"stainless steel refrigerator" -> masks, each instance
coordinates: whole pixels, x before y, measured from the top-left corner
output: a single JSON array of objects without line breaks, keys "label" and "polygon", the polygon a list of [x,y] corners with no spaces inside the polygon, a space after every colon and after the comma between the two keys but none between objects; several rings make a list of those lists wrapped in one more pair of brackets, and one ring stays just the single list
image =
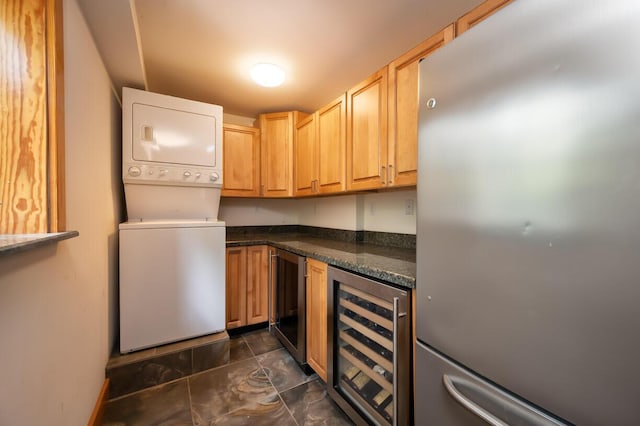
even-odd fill
[{"label": "stainless steel refrigerator", "polygon": [[517,0],[421,62],[420,77],[417,279],[416,425],[533,424],[640,425],[640,24],[640,3],[636,0]]}]

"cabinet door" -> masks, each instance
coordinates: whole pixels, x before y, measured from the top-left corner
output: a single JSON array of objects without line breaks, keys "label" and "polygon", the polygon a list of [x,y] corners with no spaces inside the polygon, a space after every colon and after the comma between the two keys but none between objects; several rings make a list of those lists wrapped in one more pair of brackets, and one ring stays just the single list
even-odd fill
[{"label": "cabinet door", "polygon": [[222,196],[239,196],[250,197],[259,196],[260,182],[260,131],[256,128],[227,124],[223,125],[223,170],[224,176],[223,181]]},{"label": "cabinet door", "polygon": [[386,186],[387,144],[387,66],[347,92],[347,190],[356,190],[373,189]]},{"label": "cabinet door", "polygon": [[327,378],[327,279],[327,264],[313,259],[307,259],[306,294],[307,359],[308,363],[320,377],[326,382]]},{"label": "cabinet door", "polygon": [[294,143],[294,195],[298,196],[309,195],[313,194],[316,190],[318,171],[318,153],[316,139],[315,115],[310,115],[296,125],[296,131]]},{"label": "cabinet door", "polygon": [[298,121],[308,115],[297,111],[265,114],[260,116],[261,139],[261,195],[265,197],[289,197],[293,195],[293,151],[294,129]]},{"label": "cabinet door", "polygon": [[514,0],[487,0],[460,18],[456,22],[456,36],[460,35],[493,14],[500,9],[513,1]]},{"label": "cabinet door", "polygon": [[248,247],[246,252],[247,260],[246,278],[247,282],[247,309],[246,316],[248,325],[264,322],[268,320],[268,287],[269,283],[268,274],[268,246],[254,246]]},{"label": "cabinet door", "polygon": [[246,278],[246,247],[233,247],[226,249],[226,325],[228,329],[234,328],[247,325],[246,318],[247,287]]},{"label": "cabinet door", "polygon": [[319,160],[318,179],[316,191],[325,194],[345,191],[346,187],[345,173],[346,139],[346,95],[342,95],[333,102],[317,111],[316,116],[317,140]]},{"label": "cabinet door", "polygon": [[432,36],[408,52],[389,64],[389,119],[388,123],[389,137],[388,164],[388,186],[398,186],[417,185],[417,168],[418,140],[417,136],[418,124],[418,93],[419,61],[454,38],[454,24]]}]

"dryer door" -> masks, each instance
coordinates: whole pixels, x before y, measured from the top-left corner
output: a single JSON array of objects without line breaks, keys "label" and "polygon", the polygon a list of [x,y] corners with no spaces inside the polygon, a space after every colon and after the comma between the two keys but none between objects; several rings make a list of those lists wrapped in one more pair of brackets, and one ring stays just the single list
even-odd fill
[{"label": "dryer door", "polygon": [[133,103],[132,147],[132,158],[137,161],[161,163],[181,164],[202,167],[216,167],[216,144],[217,126],[221,126],[213,115],[209,115],[182,111],[139,103]]}]

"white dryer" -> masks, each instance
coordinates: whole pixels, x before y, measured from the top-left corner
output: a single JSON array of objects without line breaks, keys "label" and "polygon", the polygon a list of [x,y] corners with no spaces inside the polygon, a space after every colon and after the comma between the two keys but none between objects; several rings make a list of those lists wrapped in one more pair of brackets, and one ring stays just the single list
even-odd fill
[{"label": "white dryer", "polygon": [[124,353],[225,330],[225,223],[217,220],[222,180],[222,107],[128,88],[123,88],[123,175],[128,221],[119,226],[120,250],[120,352]]}]

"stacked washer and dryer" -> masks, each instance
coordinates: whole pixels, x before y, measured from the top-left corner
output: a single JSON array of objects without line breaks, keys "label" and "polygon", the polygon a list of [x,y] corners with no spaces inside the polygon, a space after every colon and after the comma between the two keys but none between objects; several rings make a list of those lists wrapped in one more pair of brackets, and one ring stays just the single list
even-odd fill
[{"label": "stacked washer and dryer", "polygon": [[119,225],[120,256],[120,352],[124,353],[221,331],[225,329],[225,223],[217,220],[222,182],[222,107],[128,88],[123,88],[123,179],[128,221]]}]

